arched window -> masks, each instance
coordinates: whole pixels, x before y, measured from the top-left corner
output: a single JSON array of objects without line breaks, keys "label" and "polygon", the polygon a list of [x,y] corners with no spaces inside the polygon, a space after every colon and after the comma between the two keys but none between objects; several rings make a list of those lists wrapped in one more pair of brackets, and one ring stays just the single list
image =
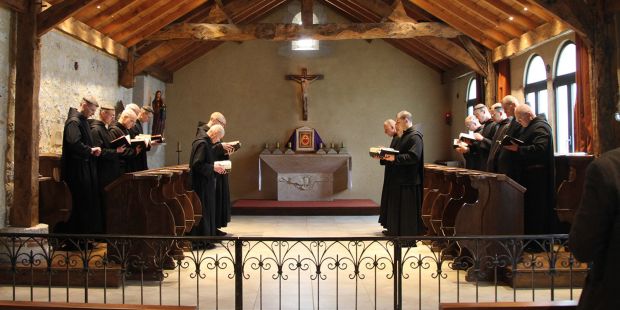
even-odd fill
[{"label": "arched window", "polygon": [[[291,50],[319,50],[319,41],[311,39],[304,39],[300,40],[296,40],[291,42]],[[299,12],[293,17],[292,23],[302,25],[301,12]],[[318,24],[318,17],[313,13],[313,24]]]},{"label": "arched window", "polygon": [[556,114],[555,119],[556,150],[560,153],[569,153],[574,152],[574,111],[576,95],[576,84],[575,80],[576,64],[576,45],[569,41],[560,47],[560,51],[557,58],[554,81]]},{"label": "arched window", "polygon": [[543,114],[548,115],[548,101],[547,92],[546,69],[542,57],[536,55],[531,58],[527,67],[525,83],[525,95],[526,103],[532,106],[535,114]]},{"label": "arched window", "polygon": [[474,107],[477,103],[477,82],[476,78],[471,78],[468,85],[467,92],[466,102],[467,104],[467,115],[473,115],[473,109]]}]

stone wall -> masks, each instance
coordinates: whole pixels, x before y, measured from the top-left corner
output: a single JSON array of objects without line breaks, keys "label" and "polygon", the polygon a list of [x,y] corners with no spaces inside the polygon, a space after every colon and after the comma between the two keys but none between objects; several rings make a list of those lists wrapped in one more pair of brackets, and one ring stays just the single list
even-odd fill
[{"label": "stone wall", "polygon": [[5,180],[7,173],[5,166],[7,142],[7,127],[8,117],[7,113],[9,98],[8,86],[9,86],[9,73],[10,68],[9,63],[9,50],[10,44],[9,40],[11,24],[11,11],[10,11],[0,6],[0,170],[3,171],[3,176],[0,180],[0,228],[5,227],[6,221],[5,194]]},{"label": "stone wall", "polygon": [[[350,40],[342,41],[320,42],[321,52],[312,54],[290,53],[290,43],[282,42],[251,41],[240,44],[232,42],[223,44],[175,73],[174,82],[167,88],[168,123],[167,136],[169,146],[166,150],[166,164],[177,164],[176,142],[182,147],[181,162],[187,163],[198,120],[208,121],[211,112],[219,111],[225,114],[228,123],[225,140],[240,140],[244,146],[233,156],[233,171],[230,177],[232,199],[249,198],[271,198],[258,191],[258,157],[265,144],[284,143],[298,126],[315,127],[325,142],[344,143],[352,157],[353,189],[338,194],[335,198],[370,198],[379,203],[384,168],[368,156],[368,147],[389,144],[389,140],[383,132],[383,121],[396,115],[401,110],[409,110],[424,133],[425,161],[429,162],[449,156],[450,149],[447,145],[450,127],[444,123],[443,116],[449,107],[442,89],[440,74],[382,40]],[[324,74],[324,80],[313,81],[309,88],[309,121],[302,121],[299,84],[285,79],[286,74],[300,74],[302,68],[307,68],[309,74]],[[267,22],[283,22],[289,12],[284,8],[268,18]],[[323,9],[328,22],[347,22],[331,11]]]},{"label": "stone wall", "polygon": [[100,103],[107,103],[114,104],[121,99],[125,103],[132,102],[132,90],[124,88],[118,85],[118,64],[116,59],[68,36],[54,30],[44,35],[41,41],[41,85],[39,101],[41,114],[40,139],[40,153],[61,153],[62,133],[69,107],[77,107],[82,97],[89,94],[97,98]]}]

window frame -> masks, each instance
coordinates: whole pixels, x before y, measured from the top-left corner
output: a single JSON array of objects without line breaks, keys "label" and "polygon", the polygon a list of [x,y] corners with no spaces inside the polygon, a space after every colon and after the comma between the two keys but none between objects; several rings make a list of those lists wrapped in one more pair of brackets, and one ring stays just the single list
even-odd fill
[{"label": "window frame", "polygon": [[574,122],[574,108],[575,102],[573,102],[572,85],[575,84],[575,92],[577,92],[576,77],[576,71],[558,76],[557,72],[559,68],[559,63],[563,53],[570,44],[574,45],[576,44],[569,40],[559,46],[558,51],[557,58],[555,62],[555,66],[553,83],[554,93],[555,94],[554,103],[556,112],[555,121],[555,138],[556,152],[559,147],[559,143],[558,139],[560,135],[558,133],[560,129],[557,125],[558,123],[558,117],[559,113],[557,112],[560,106],[558,99],[559,88],[566,85],[566,97],[568,101],[566,104],[568,105],[567,109],[569,117],[567,121],[568,125],[568,129],[569,145],[568,149],[569,153],[573,153],[575,149]]},{"label": "window frame", "polygon": [[[539,108],[540,98],[540,92],[546,89],[548,97],[547,78],[543,80],[527,84],[527,78],[529,74],[533,61],[536,57],[540,57],[542,61],[546,76],[547,70],[545,65],[544,60],[539,54],[533,54],[528,61],[524,76],[524,97],[527,103],[531,105],[537,115],[540,114]],[[534,93],[535,102],[527,102],[528,94]],[[545,115],[548,115],[549,111],[546,111]]]},{"label": "window frame", "polygon": [[[477,87],[477,79],[475,76],[471,78],[470,79],[467,85],[466,97],[465,98],[467,115],[472,115],[473,113],[473,107],[477,104],[478,100]],[[476,96],[470,99],[470,91],[472,87],[473,86],[475,90],[476,88]]]}]

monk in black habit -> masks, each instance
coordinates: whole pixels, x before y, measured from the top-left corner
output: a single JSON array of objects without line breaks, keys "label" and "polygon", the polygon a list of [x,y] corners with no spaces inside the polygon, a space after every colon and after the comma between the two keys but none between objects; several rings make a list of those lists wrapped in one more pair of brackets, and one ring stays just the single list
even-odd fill
[{"label": "monk in black habit", "polygon": [[391,171],[388,189],[387,230],[390,235],[407,236],[414,236],[423,233],[424,227],[421,218],[423,171],[423,138],[421,133],[413,129],[412,118],[412,114],[406,111],[402,111],[397,114],[396,125],[400,139],[398,146],[399,155],[385,155],[384,160],[388,161]]},{"label": "monk in black habit", "polygon": [[[465,159],[466,168],[474,170],[483,170],[483,156],[482,151],[479,147],[477,141],[471,142],[463,141],[461,145],[455,149],[459,154],[462,154]],[[484,128],[475,116],[470,115],[465,118],[465,125],[469,131],[471,131],[475,134],[480,135]],[[486,160],[484,164],[486,167]]]},{"label": "monk in black habit", "polygon": [[[231,220],[231,212],[232,210],[230,196],[230,189],[229,185],[228,174],[216,174],[216,189],[215,193],[216,199],[215,217],[216,233],[217,236],[225,236],[226,232],[222,231],[220,228],[226,227],[228,222]],[[229,143],[218,141],[220,142],[213,143],[212,149],[214,153],[214,160],[217,161],[229,160],[231,155],[235,150]],[[226,120],[223,114],[219,112],[213,112],[208,123],[200,122],[198,124],[197,135],[210,129],[210,127],[217,124],[226,127]]]},{"label": "monk in black habit", "polygon": [[502,103],[497,103],[492,106],[491,113],[493,121],[496,123],[496,130],[494,136],[493,134],[492,142],[487,161],[486,171],[491,172],[497,172],[497,159],[498,151],[502,149],[501,143],[500,142],[502,138],[506,133],[513,118],[508,118],[501,104]]},{"label": "monk in black habit", "polygon": [[[511,152],[502,147],[497,149],[496,170],[491,172],[494,172],[506,175],[520,184],[522,168],[519,162],[521,158],[515,152]],[[515,110],[520,105],[517,98],[509,94],[502,99],[502,106],[510,121],[505,130],[505,135],[517,138],[522,134],[522,126],[517,121],[515,117]],[[504,136],[503,135],[498,137],[500,141]]]},{"label": "monk in black habit", "polygon": [[111,136],[108,127],[114,121],[115,115],[115,108],[110,106],[101,105],[98,119],[93,119],[89,120],[94,146],[100,147],[102,151],[97,163],[97,174],[102,192],[105,187],[121,175],[119,155],[125,151],[125,147],[121,146],[117,148],[113,148],[110,144],[111,140]]},{"label": "monk in black habit", "polygon": [[61,176],[68,186],[72,197],[72,209],[70,217],[66,226],[60,226],[57,232],[64,233],[93,234],[103,233],[104,223],[100,200],[97,172],[97,158],[101,153],[101,148],[94,145],[87,119],[94,114],[98,106],[96,100],[90,96],[82,99],[78,109],[70,108],[64,128],[61,161]]},{"label": "monk in black habit", "polygon": [[474,108],[474,115],[482,126],[482,130],[478,133],[474,133],[476,140],[472,146],[479,154],[480,160],[480,170],[485,171],[487,167],[487,164],[490,151],[493,144],[493,138],[499,125],[494,121],[490,112],[486,105],[482,104],[477,104]]},{"label": "monk in black habit", "polygon": [[[218,142],[224,134],[224,128],[220,125],[212,125],[208,131],[199,132],[192,144],[192,150],[189,163],[192,183],[192,188],[198,196],[202,204],[202,218],[198,224],[193,229],[190,234],[196,236],[216,236],[216,223],[215,214],[216,202],[215,198],[216,182],[216,174],[222,174],[226,173],[225,169],[214,164],[215,159],[213,149],[213,145]],[[213,244],[205,244],[205,248],[213,248]]]},{"label": "monk in black habit", "polygon": [[[380,209],[380,213],[378,222],[383,226],[381,227],[387,228],[387,219],[388,197],[388,191],[393,165],[388,165],[388,162],[384,160],[380,160],[381,165],[385,166],[384,173],[384,179],[382,191]],[[383,124],[384,128],[384,132],[387,136],[392,138],[391,142],[389,147],[394,149],[398,148],[399,139],[396,128],[396,124],[394,120],[388,119]],[[385,234],[389,233],[386,229],[382,232]]]},{"label": "monk in black habit", "polygon": [[[130,135],[130,129],[133,128],[136,122],[137,118],[136,114],[133,111],[125,109],[120,115],[119,120],[110,125],[109,130],[112,140],[116,139],[123,136]],[[137,171],[136,156],[143,151],[140,145],[136,147],[129,147],[119,154],[120,166],[120,170],[121,174]]]},{"label": "monk in black habit", "polygon": [[552,130],[544,115],[536,116],[527,104],[517,106],[515,114],[516,118],[523,128],[522,134],[517,138],[525,143],[519,146],[514,144],[503,147],[519,156],[519,164],[522,171],[520,184],[527,189],[524,195],[524,234],[542,234],[555,233],[554,229],[558,225],[554,210],[555,204],[555,186],[554,151]]},{"label": "monk in black habit", "polygon": [[[152,107],[148,106],[143,106],[139,111],[135,125],[129,130],[131,138],[134,138],[139,135],[144,133],[142,123],[146,123],[152,118],[153,112]],[[155,145],[157,142],[154,141],[147,145],[145,150],[136,155],[135,164],[135,171],[139,171],[148,170],[147,156],[147,152],[151,150],[151,145]]]}]

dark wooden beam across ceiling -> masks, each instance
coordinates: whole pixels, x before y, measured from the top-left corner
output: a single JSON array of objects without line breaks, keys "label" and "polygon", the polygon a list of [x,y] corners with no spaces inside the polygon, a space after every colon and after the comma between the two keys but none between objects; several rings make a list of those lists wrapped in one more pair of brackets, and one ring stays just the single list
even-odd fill
[{"label": "dark wooden beam across ceiling", "polygon": [[78,13],[91,3],[95,2],[95,0],[65,0],[62,2],[52,6],[38,15],[37,34],[41,36],[46,33],[60,23]]}]

